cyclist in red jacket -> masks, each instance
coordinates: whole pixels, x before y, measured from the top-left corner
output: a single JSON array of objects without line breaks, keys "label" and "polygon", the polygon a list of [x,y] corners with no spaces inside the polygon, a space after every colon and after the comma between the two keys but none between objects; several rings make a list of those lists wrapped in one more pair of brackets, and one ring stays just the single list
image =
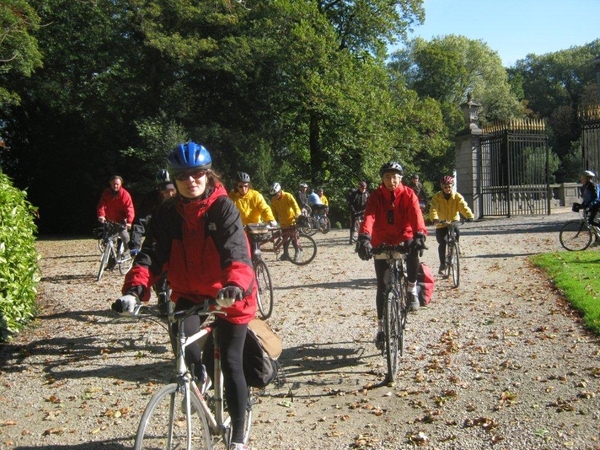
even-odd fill
[{"label": "cyclist in red jacket", "polygon": [[[379,172],[382,182],[376,190],[372,191],[367,202],[363,221],[360,228],[356,249],[361,259],[366,260],[372,258],[371,249],[382,244],[393,245],[405,244],[409,250],[407,257],[407,285],[408,306],[409,310],[417,310],[419,306],[416,284],[419,265],[419,252],[424,249],[427,232],[423,217],[420,210],[419,201],[413,190],[402,184],[403,167],[397,162],[388,162],[382,166]],[[383,259],[375,259],[374,263],[377,282],[376,304],[377,308],[378,326],[376,341],[377,348],[382,348],[384,336],[383,329],[383,310],[386,286],[384,274],[387,269],[387,261]]]},{"label": "cyclist in red jacket", "polygon": [[[243,440],[247,386],[243,370],[243,350],[248,324],[256,314],[256,286],[249,245],[238,210],[215,172],[211,170],[212,160],[206,148],[193,142],[177,145],[169,155],[167,169],[171,178],[175,183],[178,195],[161,203],[151,217],[146,238],[132,268],[126,277],[122,291],[124,295],[112,306],[116,312],[131,312],[139,301],[149,301],[151,287],[165,270],[172,293],[171,298],[176,304],[175,311],[185,310],[208,297],[214,298],[223,297],[235,300],[232,305],[224,308],[227,316],[217,318],[225,387],[225,396],[232,420],[232,436],[230,449],[246,449]],[[199,342],[186,348],[186,362],[201,368],[201,350]],[[198,316],[192,316],[184,322],[186,335],[197,332],[201,324]]]},{"label": "cyclist in red jacket", "polygon": [[123,180],[120,176],[116,175],[109,180],[109,187],[104,190],[97,206],[97,215],[99,223],[103,223],[107,220],[122,224],[126,221],[126,230],[123,230],[120,236],[123,242],[123,248],[127,248],[129,240],[128,230],[130,230],[135,216],[135,212],[133,202],[130,194],[123,186]]}]

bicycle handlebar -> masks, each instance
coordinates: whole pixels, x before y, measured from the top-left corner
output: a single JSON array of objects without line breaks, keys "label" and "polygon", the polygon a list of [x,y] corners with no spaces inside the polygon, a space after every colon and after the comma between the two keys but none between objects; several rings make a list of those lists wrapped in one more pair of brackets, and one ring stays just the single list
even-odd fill
[{"label": "bicycle handlebar", "polygon": [[388,245],[384,243],[377,247],[374,247],[371,251],[372,254],[375,255],[386,253],[400,253],[404,254],[409,252],[408,246],[404,244],[394,245]]},{"label": "bicycle handlebar", "polygon": [[217,299],[208,298],[187,310],[177,311],[170,314],[162,311],[152,306],[150,306],[144,303],[139,303],[135,308],[132,314],[133,317],[142,317],[146,314],[161,318],[167,317],[172,315],[175,320],[181,320],[194,315],[204,316],[202,315],[227,315],[227,313],[221,309],[225,307],[219,304]]}]

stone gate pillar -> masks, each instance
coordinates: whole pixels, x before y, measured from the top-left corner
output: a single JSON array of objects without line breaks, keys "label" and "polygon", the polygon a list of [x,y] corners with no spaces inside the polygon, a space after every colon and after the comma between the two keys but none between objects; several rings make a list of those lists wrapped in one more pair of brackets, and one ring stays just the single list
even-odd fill
[{"label": "stone gate pillar", "polygon": [[458,192],[462,194],[472,210],[477,219],[483,217],[483,209],[482,198],[480,194],[481,178],[480,169],[481,165],[479,160],[481,153],[481,139],[482,131],[478,125],[478,111],[481,105],[474,101],[469,93],[466,103],[461,104],[461,109],[464,115],[466,124],[466,128],[457,134],[455,138],[456,146],[456,167],[457,179],[456,188]]}]

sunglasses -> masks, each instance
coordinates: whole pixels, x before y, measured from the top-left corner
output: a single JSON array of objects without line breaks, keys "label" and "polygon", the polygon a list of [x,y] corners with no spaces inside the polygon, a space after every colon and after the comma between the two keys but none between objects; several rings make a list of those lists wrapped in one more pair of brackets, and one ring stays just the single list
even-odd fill
[{"label": "sunglasses", "polygon": [[181,173],[173,176],[178,181],[186,181],[191,177],[195,179],[198,179],[202,177],[206,174],[206,170],[200,170],[198,171]]},{"label": "sunglasses", "polygon": [[238,184],[238,189],[244,188],[248,188],[249,186],[249,184]]}]

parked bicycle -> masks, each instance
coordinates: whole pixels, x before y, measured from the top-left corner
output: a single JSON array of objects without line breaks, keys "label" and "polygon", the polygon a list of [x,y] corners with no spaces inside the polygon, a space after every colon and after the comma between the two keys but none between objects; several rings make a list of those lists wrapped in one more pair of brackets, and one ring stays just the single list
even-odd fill
[{"label": "parked bicycle", "polygon": [[[278,255],[284,245],[289,241],[289,249],[296,249],[296,254],[288,260],[295,265],[306,265],[313,261],[317,253],[317,245],[314,239],[301,231],[300,225],[282,228],[269,228],[267,236],[266,239],[260,242],[262,251],[271,251]],[[274,245],[271,249],[266,245],[271,243]]]},{"label": "parked bicycle", "polygon": [[[208,299],[186,311],[173,312],[172,307],[166,316],[158,307],[139,305],[134,312],[134,317],[151,320],[161,325],[168,331],[175,355],[175,366],[174,381],[158,390],[151,398],[143,413],[137,431],[134,450],[161,449],[212,449],[215,444],[222,442],[228,448],[231,441],[231,422],[224,399],[223,375],[221,369],[218,329],[212,320],[217,315],[225,315],[216,300]],[[214,349],[214,372],[207,376],[205,367],[187,367],[184,356],[186,347],[199,340],[208,338],[211,333],[213,337]],[[249,387],[245,421],[244,444],[248,443],[252,422],[252,406],[257,401],[253,388]],[[194,314],[206,318],[200,330],[191,336],[185,336],[183,321]],[[172,331],[175,324],[178,331],[176,336]],[[209,389],[214,382],[213,390]]]},{"label": "parked bicycle", "polygon": [[259,311],[264,319],[269,318],[272,314],[274,306],[274,292],[271,274],[266,263],[262,258],[261,243],[268,239],[269,231],[276,228],[270,227],[266,224],[246,224],[245,229],[250,241],[252,248],[252,261],[257,283],[257,302]]},{"label": "parked bicycle", "polygon": [[313,215],[312,210],[309,212],[304,208],[301,215],[297,218],[296,223],[297,228],[304,234],[308,236],[312,236],[316,234],[318,230],[318,225],[316,220]]},{"label": "parked bicycle", "polygon": [[373,258],[378,259],[386,259],[389,267],[386,273],[386,281],[387,287],[385,295],[384,312],[384,322],[385,344],[381,349],[386,358],[387,364],[387,382],[394,382],[398,370],[399,358],[403,355],[404,337],[404,332],[407,320],[407,290],[406,267],[406,256],[408,249],[405,245],[389,246],[384,244],[372,250]]},{"label": "parked bicycle", "polygon": [[116,265],[120,273],[124,276],[131,268],[133,263],[133,259],[130,254],[125,248],[120,236],[121,232],[126,229],[126,225],[109,221],[105,221],[103,225],[102,243],[104,247],[101,258],[100,265],[97,276],[97,281],[100,281],[105,270],[112,270]]},{"label": "parked bicycle", "polygon": [[559,232],[559,241],[564,248],[569,251],[582,251],[594,244],[600,243],[600,230],[598,226],[593,226],[589,224],[589,210],[573,206],[573,211],[579,213],[580,217],[581,218],[567,221]]},{"label": "parked bicycle", "polygon": [[460,249],[456,234],[456,227],[463,222],[461,221],[442,221],[438,224],[445,225],[448,229],[448,233],[446,237],[446,256],[445,261],[446,271],[443,278],[451,278],[454,289],[455,288],[459,287],[460,281]]}]

